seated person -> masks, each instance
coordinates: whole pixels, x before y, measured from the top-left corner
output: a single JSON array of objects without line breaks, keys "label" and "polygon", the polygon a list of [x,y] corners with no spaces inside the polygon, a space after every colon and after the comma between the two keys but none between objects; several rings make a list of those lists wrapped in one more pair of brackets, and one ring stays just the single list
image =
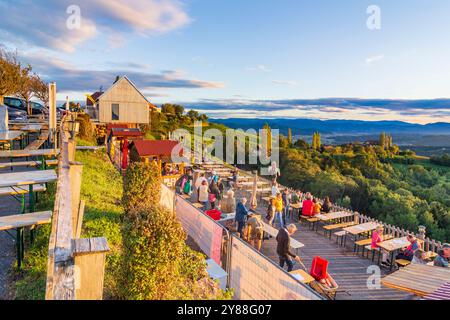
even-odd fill
[{"label": "seated person", "polygon": [[425,251],[419,249],[415,251],[414,254],[413,258],[411,262],[413,264],[417,264],[424,265],[428,263],[426,256],[426,255]]},{"label": "seated person", "polygon": [[372,239],[371,246],[372,250],[376,250],[381,252],[382,256],[381,263],[382,266],[388,267],[390,266],[390,262],[388,259],[388,253],[384,250],[379,247],[378,243],[383,242],[384,240],[383,234],[384,230],[383,226],[378,226],[372,235]]},{"label": "seated person", "polygon": [[406,248],[401,251],[396,257],[396,259],[400,259],[412,261],[414,254],[416,250],[420,249],[420,245],[418,241],[414,235],[410,233],[407,237],[407,239],[410,243],[410,245]]},{"label": "seated person", "polygon": [[313,211],[314,207],[314,203],[313,203],[311,194],[309,193],[306,194],[306,198],[303,202],[302,207],[302,215],[311,217],[314,216],[314,212]]},{"label": "seated person", "polygon": [[443,243],[442,249],[438,251],[438,256],[434,261],[434,266],[441,267],[449,267],[450,259],[450,244],[446,243],[444,245]]},{"label": "seated person", "polygon": [[325,199],[325,200],[322,206],[322,212],[326,213],[330,213],[332,208],[332,204],[328,196]]},{"label": "seated person", "polygon": [[210,217],[216,221],[222,220],[221,219],[221,212],[215,208],[215,202],[211,202],[211,209],[206,211],[205,213]]},{"label": "seated person", "polygon": [[315,197],[313,200],[314,205],[313,208],[313,214],[316,215],[321,213],[321,207],[322,207],[321,205]]}]

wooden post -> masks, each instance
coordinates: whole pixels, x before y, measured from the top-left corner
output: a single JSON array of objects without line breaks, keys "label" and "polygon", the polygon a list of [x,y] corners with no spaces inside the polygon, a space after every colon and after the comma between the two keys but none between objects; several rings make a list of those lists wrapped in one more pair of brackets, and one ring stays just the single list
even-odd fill
[{"label": "wooden post", "polygon": [[74,259],[75,261],[75,300],[103,300],[103,288],[104,280],[105,262],[106,254],[109,250],[107,242],[105,238],[92,238],[90,239],[76,239],[72,241]]},{"label": "wooden post", "polygon": [[[70,164],[70,168],[69,172],[70,176],[70,187],[72,199],[72,237],[75,238],[80,218],[79,216],[80,210],[80,192],[82,176],[82,172],[83,166],[81,163],[77,163],[71,162]],[[82,216],[81,219],[82,221]]]},{"label": "wooden post", "polygon": [[75,160],[76,145],[76,141],[72,139],[69,139],[68,143],[69,159],[70,162],[74,162]]},{"label": "wooden post", "polygon": [[77,239],[81,237],[82,224],[84,216],[85,202],[83,199],[80,203],[77,220],[76,223],[76,227],[75,231],[74,238]]}]

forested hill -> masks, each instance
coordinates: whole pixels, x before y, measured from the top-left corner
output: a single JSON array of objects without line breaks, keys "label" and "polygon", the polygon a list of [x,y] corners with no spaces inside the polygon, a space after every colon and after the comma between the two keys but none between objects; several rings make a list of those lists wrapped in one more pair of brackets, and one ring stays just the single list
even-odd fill
[{"label": "forested hill", "polygon": [[228,119],[210,119],[212,121],[223,124],[234,129],[239,129],[262,128],[264,124],[268,123],[272,129],[279,129],[281,133],[286,134],[289,127],[295,132],[300,132],[303,134],[311,134],[316,131],[320,131],[322,134],[331,133],[342,133],[346,134],[363,133],[370,134],[384,132],[408,134],[437,135],[450,135],[450,123],[440,122],[425,125],[409,123],[398,121],[369,121],[347,120],[328,120],[306,119],[246,119],[232,118]]}]

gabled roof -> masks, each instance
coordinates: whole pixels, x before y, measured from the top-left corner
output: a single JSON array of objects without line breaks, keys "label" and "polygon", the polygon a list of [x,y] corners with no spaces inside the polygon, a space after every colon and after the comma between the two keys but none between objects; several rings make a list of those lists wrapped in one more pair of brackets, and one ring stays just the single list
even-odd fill
[{"label": "gabled roof", "polygon": [[113,138],[114,137],[142,137],[143,135],[143,134],[140,129],[122,128],[112,128],[111,130]]},{"label": "gabled roof", "polygon": [[96,102],[98,100],[104,95],[114,88],[117,84],[123,80],[127,81],[130,85],[132,85],[135,90],[144,98],[147,103],[149,102],[147,99],[134,84],[134,83],[125,76],[122,76],[109,88],[99,96],[96,99],[95,97]]},{"label": "gabled roof", "polygon": [[[156,156],[165,157],[171,157],[172,151],[179,143],[178,141],[168,140],[138,140],[133,142],[137,152],[140,157]],[[182,149],[179,154],[182,155]]]},{"label": "gabled roof", "polygon": [[[99,97],[104,93],[102,92],[96,92],[91,95],[91,96],[93,100],[97,101]],[[88,98],[86,100],[86,106],[92,106],[94,105],[92,101]]]}]

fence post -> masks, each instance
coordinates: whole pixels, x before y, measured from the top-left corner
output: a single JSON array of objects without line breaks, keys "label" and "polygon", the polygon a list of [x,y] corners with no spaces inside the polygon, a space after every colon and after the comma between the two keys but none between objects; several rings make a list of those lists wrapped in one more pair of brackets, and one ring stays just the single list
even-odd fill
[{"label": "fence post", "polygon": [[93,238],[89,239],[76,239],[72,240],[73,252],[75,264],[75,300],[103,300],[103,289],[105,265],[106,254],[109,250],[107,242],[105,238]]},{"label": "fence post", "polygon": [[[70,174],[70,187],[72,199],[72,231],[73,231],[72,235],[74,239],[79,225],[82,221],[83,215],[80,220],[80,195],[81,187],[82,173],[83,165],[80,163],[75,163],[71,162],[70,165],[69,176]],[[84,216],[84,211],[83,214]]]}]

